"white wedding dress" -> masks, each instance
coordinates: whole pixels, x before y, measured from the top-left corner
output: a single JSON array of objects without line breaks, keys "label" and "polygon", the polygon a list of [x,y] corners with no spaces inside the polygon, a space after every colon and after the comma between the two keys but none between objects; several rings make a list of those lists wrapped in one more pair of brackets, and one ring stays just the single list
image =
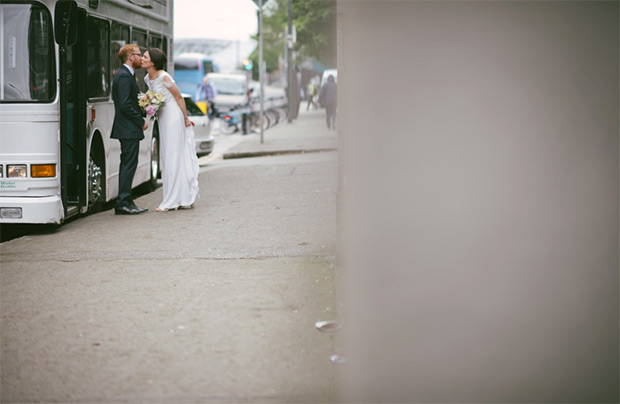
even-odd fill
[{"label": "white wedding dress", "polygon": [[188,207],[194,203],[198,195],[198,176],[199,166],[195,150],[195,144],[193,126],[186,127],[183,114],[176,101],[163,80],[164,76],[168,76],[173,84],[175,82],[167,72],[162,71],[156,79],[151,80],[146,75],[145,80],[150,89],[157,93],[161,93],[165,99],[165,104],[158,112],[158,120],[160,140],[160,159],[163,183],[163,200],[158,208],[163,210],[181,207]]}]

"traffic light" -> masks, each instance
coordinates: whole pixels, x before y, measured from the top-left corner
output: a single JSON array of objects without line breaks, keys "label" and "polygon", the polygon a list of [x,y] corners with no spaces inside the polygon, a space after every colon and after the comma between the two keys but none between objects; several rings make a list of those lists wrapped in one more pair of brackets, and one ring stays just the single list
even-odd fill
[{"label": "traffic light", "polygon": [[246,58],[243,62],[244,68],[249,71],[252,70],[252,61],[247,59]]}]

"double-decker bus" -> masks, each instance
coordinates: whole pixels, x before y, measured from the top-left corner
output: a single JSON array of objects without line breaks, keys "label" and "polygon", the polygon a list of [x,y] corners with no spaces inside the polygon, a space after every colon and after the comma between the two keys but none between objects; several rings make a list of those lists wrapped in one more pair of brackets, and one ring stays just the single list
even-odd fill
[{"label": "double-decker bus", "polygon": [[[110,138],[114,114],[111,87],[115,73],[121,65],[117,52],[126,43],[137,43],[143,53],[148,46],[162,48],[169,56],[168,71],[172,72],[173,0],[1,0],[0,8],[0,223],[59,223],[72,216],[96,210],[117,196],[120,155],[120,141]],[[139,161],[133,184],[155,187],[159,173],[159,145],[157,122],[151,122],[140,145]],[[140,69],[135,73],[141,91],[145,91],[144,70]]]}]

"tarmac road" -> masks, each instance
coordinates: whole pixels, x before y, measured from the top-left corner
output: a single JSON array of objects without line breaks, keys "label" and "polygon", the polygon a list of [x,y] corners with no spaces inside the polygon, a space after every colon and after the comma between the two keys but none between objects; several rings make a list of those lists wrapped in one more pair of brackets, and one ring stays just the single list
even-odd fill
[{"label": "tarmac road", "polygon": [[1,402],[6,403],[38,402],[107,403],[139,402],[162,403],[239,402],[325,402],[334,399],[334,368],[328,357],[335,353],[333,335],[317,332],[315,321],[335,319],[337,307],[334,290],[336,230],[337,152],[325,152],[218,161],[202,168],[200,178],[201,197],[193,210],[157,213],[153,211],[161,199],[161,189],[137,199],[137,205],[151,208],[148,213],[136,216],[116,216],[110,210],[64,224],[55,232],[30,235],[2,243],[0,276],[1,350]]}]

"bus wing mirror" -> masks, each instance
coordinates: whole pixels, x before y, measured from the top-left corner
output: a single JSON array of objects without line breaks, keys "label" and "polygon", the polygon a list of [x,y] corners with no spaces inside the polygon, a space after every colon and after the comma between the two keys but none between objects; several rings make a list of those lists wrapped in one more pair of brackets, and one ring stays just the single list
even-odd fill
[{"label": "bus wing mirror", "polygon": [[77,41],[77,3],[73,0],[61,0],[56,3],[54,20],[55,22],[55,29],[54,33],[56,43],[64,47],[74,45]]}]

